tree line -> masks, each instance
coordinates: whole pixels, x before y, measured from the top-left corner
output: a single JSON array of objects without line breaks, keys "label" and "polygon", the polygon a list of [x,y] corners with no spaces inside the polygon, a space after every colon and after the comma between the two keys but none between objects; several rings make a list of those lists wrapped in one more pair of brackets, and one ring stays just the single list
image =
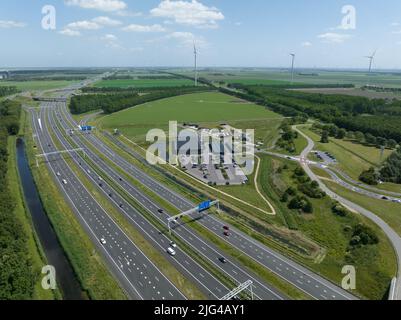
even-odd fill
[{"label": "tree line", "polygon": [[18,103],[7,101],[0,102],[0,169],[0,300],[5,300],[28,299],[32,298],[34,287],[37,277],[33,269],[28,248],[27,241],[22,225],[16,217],[14,212],[15,206],[15,200],[10,193],[7,179],[8,161],[8,138],[10,134],[15,134],[14,126],[14,121],[19,118],[21,107]]},{"label": "tree line", "polygon": [[351,131],[359,131],[365,134],[370,134],[378,138],[392,139],[401,142],[401,106],[401,102],[397,100],[375,99],[369,99],[365,97],[308,93],[270,86],[257,86],[235,85],[235,91],[224,89],[220,89],[221,91],[259,104],[268,107],[274,111],[288,117],[298,116],[311,117],[319,119],[327,123],[334,123],[339,127]]},{"label": "tree line", "polygon": [[164,88],[163,90],[155,91],[151,91],[145,94],[138,94],[137,92],[125,93],[101,94],[89,94],[74,96],[71,100],[70,105],[70,109],[73,114],[79,114],[101,109],[107,114],[116,112],[142,104],[166,98],[192,93],[209,91],[211,89],[205,86],[197,87],[193,87],[181,86],[183,87]]},{"label": "tree line", "polygon": [[14,94],[19,92],[19,90],[14,86],[0,86],[0,97],[2,97]]}]

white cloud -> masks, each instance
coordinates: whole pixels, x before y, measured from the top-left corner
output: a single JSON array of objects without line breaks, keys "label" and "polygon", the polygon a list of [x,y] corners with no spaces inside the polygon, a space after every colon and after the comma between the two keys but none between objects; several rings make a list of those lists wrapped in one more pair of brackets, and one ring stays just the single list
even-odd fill
[{"label": "white cloud", "polygon": [[108,17],[104,16],[102,16],[92,19],[92,21],[100,25],[111,27],[113,27],[121,25],[122,23],[121,21],[112,19]]},{"label": "white cloud", "polygon": [[101,36],[101,40],[108,41],[117,41],[118,39],[115,35],[111,34],[108,34],[104,35],[102,38]]},{"label": "white cloud", "polygon": [[0,20],[0,28],[21,28],[26,26],[26,24],[21,22],[11,21]]},{"label": "white cloud", "polygon": [[320,40],[321,38],[323,42],[330,43],[342,43],[351,38],[351,35],[347,34],[331,33],[325,33],[317,36]]},{"label": "white cloud", "polygon": [[143,13],[141,12],[133,12],[125,10],[121,10],[123,11],[118,11],[114,13],[117,15],[123,17],[138,17],[143,15]]},{"label": "white cloud", "polygon": [[166,30],[165,28],[158,24],[150,25],[144,25],[132,24],[122,28],[123,31],[130,32],[139,32],[143,33],[160,32],[165,32]]},{"label": "white cloud", "polygon": [[93,9],[101,11],[110,12],[119,11],[123,10],[127,8],[127,4],[123,1],[117,0],[64,0],[65,4],[69,6],[77,6],[86,9]]},{"label": "white cloud", "polygon": [[112,34],[107,34],[100,38],[101,41],[105,42],[107,47],[115,49],[124,49],[119,43],[117,36],[116,36]]},{"label": "white cloud", "polygon": [[170,19],[179,24],[193,26],[201,28],[218,28],[218,21],[224,20],[224,14],[214,7],[208,7],[197,1],[193,0],[191,2],[179,0],[180,1],[163,0],[158,7],[151,10],[151,15],[155,17],[160,17]]},{"label": "white cloud", "polygon": [[59,33],[66,36],[74,37],[81,36],[81,33],[79,31],[73,30],[66,28],[62,30]]},{"label": "white cloud", "polygon": [[208,44],[203,37],[196,37],[193,33],[189,32],[174,32],[167,35],[166,39],[172,40],[170,39],[177,40],[180,46],[188,47],[192,47],[195,43],[198,48],[203,48],[208,46]]},{"label": "white cloud", "polygon": [[311,47],[312,45],[312,43],[308,41],[306,41],[301,44],[303,47]]},{"label": "white cloud", "polygon": [[398,22],[395,22],[391,23],[392,28],[393,27],[397,27],[400,26],[400,23]]},{"label": "white cloud", "polygon": [[237,22],[236,21],[235,26],[241,26],[244,24],[241,22]]},{"label": "white cloud", "polygon": [[97,30],[102,28],[102,26],[95,22],[91,21],[83,20],[84,21],[80,21],[69,23],[65,28],[65,29],[78,30]]}]

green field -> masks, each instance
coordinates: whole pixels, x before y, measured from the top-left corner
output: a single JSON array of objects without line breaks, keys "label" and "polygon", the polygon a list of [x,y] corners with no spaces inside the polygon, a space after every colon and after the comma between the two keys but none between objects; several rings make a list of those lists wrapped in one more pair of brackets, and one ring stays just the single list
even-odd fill
[{"label": "green field", "polygon": [[152,128],[156,128],[167,129],[169,121],[176,121],[179,123],[187,122],[200,124],[207,127],[212,127],[218,125],[222,122],[238,126],[238,128],[243,129],[244,125],[249,125],[248,129],[260,128],[256,135],[263,139],[263,135],[267,135],[276,125],[281,123],[282,117],[260,106],[242,101],[227,95],[219,93],[201,93],[181,96],[157,101],[139,106],[116,113],[101,119],[100,124],[104,129],[112,129],[117,128],[128,137],[137,141],[143,139],[148,130]]},{"label": "green field", "polygon": [[154,79],[156,80],[148,79],[130,79],[126,80],[103,80],[94,84],[95,87],[104,88],[142,88],[163,87],[190,86],[194,84],[191,80],[185,79]]},{"label": "green field", "polygon": [[[339,83],[344,84],[353,84],[357,86],[364,86],[368,84],[389,87],[401,87],[401,73],[372,72],[372,76],[368,76],[367,70],[355,71],[326,70],[311,69],[309,70],[295,71],[294,83],[311,84],[335,84]],[[280,84],[288,84],[291,79],[290,68],[286,69],[280,69],[232,68],[216,68],[218,69],[200,71],[199,76],[212,81],[223,81],[229,83],[258,84],[267,84],[271,85]],[[178,69],[170,72],[180,73],[188,76],[193,74],[192,70]]]},{"label": "green field", "polygon": [[[301,214],[293,210],[289,210],[285,204],[281,203],[279,199],[283,191],[290,186],[294,186],[293,169],[297,166],[293,163],[283,160],[270,158],[269,156],[263,156],[261,180],[262,184],[262,190],[269,199],[273,200],[279,212],[278,219],[281,215],[288,224],[295,226],[305,236],[314,241],[327,250],[325,258],[318,263],[304,261],[309,267],[336,282],[340,283],[342,277],[341,270],[343,266],[350,263],[356,266],[358,271],[357,282],[365,284],[357,287],[358,293],[371,299],[380,299],[385,296],[389,282],[396,271],[396,257],[391,245],[381,230],[374,224],[360,215],[349,214],[345,217],[336,216],[331,210],[332,202],[328,197],[321,199],[309,199],[313,204],[314,214]],[[374,229],[380,240],[379,245],[361,247],[355,250],[349,248],[350,235],[343,231],[348,226],[357,225],[360,221]],[[282,167],[285,163],[289,169],[278,172],[277,168]]]},{"label": "green field", "polygon": [[66,87],[77,82],[78,81],[0,81],[0,86],[14,86],[18,88],[19,90],[24,91],[33,91],[48,90],[61,88]]},{"label": "green field", "polygon": [[353,141],[330,138],[330,143],[326,144],[320,143],[320,136],[310,130],[303,128],[302,131],[310,137],[316,144],[315,150],[327,151],[334,155],[338,161],[338,168],[342,170],[354,179],[358,179],[363,170],[366,170],[373,166],[379,166],[392,152],[392,150],[386,150],[381,158],[381,150],[377,148],[360,144]]}]

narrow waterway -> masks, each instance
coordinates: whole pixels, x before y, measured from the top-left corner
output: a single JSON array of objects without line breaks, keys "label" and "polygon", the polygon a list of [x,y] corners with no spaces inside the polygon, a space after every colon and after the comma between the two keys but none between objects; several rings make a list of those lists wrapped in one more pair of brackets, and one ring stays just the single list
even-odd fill
[{"label": "narrow waterway", "polygon": [[82,300],[83,298],[81,287],[69,262],[59,242],[56,234],[44,210],[29,167],[25,152],[25,144],[22,139],[18,139],[16,144],[17,150],[17,163],[19,174],[23,189],[25,200],[33,221],[34,227],[49,264],[55,267],[57,285],[65,300]]}]

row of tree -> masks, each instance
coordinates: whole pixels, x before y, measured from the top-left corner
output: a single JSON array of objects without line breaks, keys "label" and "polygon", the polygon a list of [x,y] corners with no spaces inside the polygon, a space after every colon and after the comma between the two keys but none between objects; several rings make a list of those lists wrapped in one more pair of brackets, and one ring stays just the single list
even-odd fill
[{"label": "row of tree", "polygon": [[363,132],[359,131],[348,131],[343,128],[340,128],[333,124],[327,125],[315,123],[313,128],[321,131],[321,143],[328,143],[330,137],[338,139],[343,139],[345,138],[356,141],[362,144],[367,144],[372,146],[389,148],[390,149],[395,149],[397,146],[397,142],[393,139],[388,139],[381,137],[376,137],[369,133],[364,134]]},{"label": "row of tree", "polygon": [[14,86],[0,86],[0,97],[2,97],[14,94],[19,92],[19,90]]},{"label": "row of tree", "polygon": [[15,200],[9,191],[9,187],[7,178],[8,160],[8,139],[10,132],[9,127],[11,126],[9,122],[14,122],[15,118],[19,117],[20,109],[20,105],[7,102],[1,102],[0,105],[0,194],[0,300],[5,300],[28,299],[32,298],[34,287],[37,276],[33,270],[28,250],[27,241],[22,225],[16,217],[14,212],[15,206]]},{"label": "row of tree", "polygon": [[164,88],[163,90],[155,91],[151,90],[149,93],[143,94],[139,94],[135,92],[129,93],[98,94],[90,94],[74,96],[71,100],[70,105],[70,109],[73,114],[79,114],[101,109],[107,114],[116,112],[142,104],[166,98],[192,93],[199,92],[210,91],[209,87],[202,86],[198,87],[191,87],[181,86],[183,87]]},{"label": "row of tree", "polygon": [[274,111],[286,116],[303,116],[316,118],[328,123],[333,123],[342,128],[351,131],[359,131],[365,134],[369,133],[377,138],[380,137],[390,140],[391,139],[401,143],[401,102],[397,100],[373,99],[369,99],[365,97],[308,93],[278,87],[266,86],[255,86],[235,85],[236,93],[230,90],[220,89],[222,91],[251,101],[270,108]]}]

